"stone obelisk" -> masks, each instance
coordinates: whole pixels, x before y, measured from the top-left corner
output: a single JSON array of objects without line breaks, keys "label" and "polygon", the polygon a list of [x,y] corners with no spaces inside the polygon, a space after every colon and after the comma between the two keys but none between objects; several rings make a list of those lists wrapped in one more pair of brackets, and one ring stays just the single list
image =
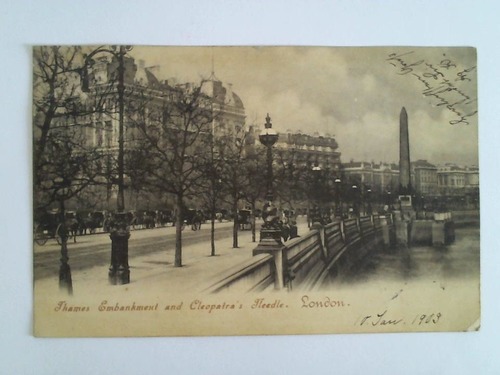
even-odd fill
[{"label": "stone obelisk", "polygon": [[405,108],[403,107],[400,114],[400,149],[399,172],[399,190],[400,188],[399,194],[404,195],[411,194],[410,157],[409,141],[408,120],[408,116]]}]

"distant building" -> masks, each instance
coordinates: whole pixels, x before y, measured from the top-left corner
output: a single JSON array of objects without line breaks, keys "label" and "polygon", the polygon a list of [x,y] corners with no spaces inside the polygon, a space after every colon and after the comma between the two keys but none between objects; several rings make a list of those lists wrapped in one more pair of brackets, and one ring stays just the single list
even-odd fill
[{"label": "distant building", "polygon": [[238,134],[245,126],[245,121],[246,117],[245,110],[242,100],[233,90],[232,84],[222,82],[213,73],[207,81],[202,84],[202,92],[210,98],[210,102],[215,118],[213,131],[216,136]]},{"label": "distant building", "polygon": [[[425,160],[418,160],[411,163],[411,182],[414,193],[425,198],[435,198],[449,206],[458,207],[479,207],[479,170],[477,166],[460,166],[453,164],[448,164],[441,166],[437,166]],[[351,186],[356,185],[361,189],[360,192],[364,197],[369,191],[372,198],[382,202],[393,201],[397,197],[399,185],[399,165],[392,163],[380,163],[350,160],[352,161],[343,163],[341,168],[342,182],[347,195]]]},{"label": "distant building", "polygon": [[338,151],[338,145],[334,137],[330,135],[320,135],[316,133],[313,135],[304,134],[300,132],[294,133],[288,131],[285,133],[281,133],[275,147],[277,156],[299,168],[306,168],[319,167],[323,170],[331,171],[332,175],[339,174],[341,165],[340,156],[341,155]]},{"label": "distant building", "polygon": [[460,195],[472,192],[479,189],[479,168],[476,166],[459,166],[455,164],[445,164],[444,166],[440,166],[437,171],[438,190],[441,195]]},{"label": "distant building", "polygon": [[397,164],[393,163],[357,162],[352,160],[349,162],[342,164],[342,171],[347,181],[347,182],[361,184],[363,187],[371,189],[373,192],[384,193],[390,192],[395,195],[399,182],[399,168]]},{"label": "distant building", "polygon": [[437,172],[438,168],[434,165],[430,163],[426,160],[418,160],[411,163],[411,172],[412,184],[414,189],[416,193],[423,195],[428,196],[436,195],[438,191],[438,177]]}]

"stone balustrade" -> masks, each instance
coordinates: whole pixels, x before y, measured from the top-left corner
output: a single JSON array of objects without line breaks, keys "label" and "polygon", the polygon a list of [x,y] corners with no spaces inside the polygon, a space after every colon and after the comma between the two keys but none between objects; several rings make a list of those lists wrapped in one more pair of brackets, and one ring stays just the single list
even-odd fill
[{"label": "stone balustrade", "polygon": [[[446,213],[431,220],[418,220],[406,221],[399,219],[396,214],[376,215],[347,219],[327,224],[326,226],[314,225],[309,232],[281,245],[268,254],[258,254],[227,271],[207,290],[211,292],[219,292],[223,290],[237,290],[243,292],[259,291],[285,288],[290,289],[310,290],[323,287],[350,270],[361,260],[371,252],[386,249],[394,249],[394,246],[407,246],[425,244],[446,245],[454,241],[454,224],[451,213]],[[277,280],[277,275],[281,275],[282,279]],[[402,225],[407,230],[401,231]],[[468,218],[470,215],[461,215]]]}]

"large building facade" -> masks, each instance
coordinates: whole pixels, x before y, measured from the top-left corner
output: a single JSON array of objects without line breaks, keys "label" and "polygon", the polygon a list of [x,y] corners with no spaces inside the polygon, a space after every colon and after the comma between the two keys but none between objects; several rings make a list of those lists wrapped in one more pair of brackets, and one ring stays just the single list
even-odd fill
[{"label": "large building facade", "polygon": [[341,162],[340,158],[341,154],[338,150],[338,144],[333,136],[327,135],[321,135],[317,133],[310,135],[299,132],[297,133],[288,132],[280,134],[278,141],[275,146],[277,154],[289,163],[293,163],[298,167],[317,167],[325,170],[329,170],[334,174],[338,174],[340,170]]},{"label": "large building facade", "polygon": [[443,194],[452,194],[450,195],[458,194],[463,191],[473,190],[479,188],[479,169],[475,166],[460,166],[453,164],[447,164],[437,168],[437,190]]},{"label": "large building facade", "polygon": [[371,189],[373,192],[382,193],[389,193],[396,194],[399,182],[399,168],[397,164],[392,163],[358,162],[352,160],[349,162],[342,164],[342,171],[346,181],[346,183],[357,184],[367,189]]},{"label": "large building facade", "polygon": [[[143,147],[144,131],[146,127],[153,135],[155,131],[162,137],[167,128],[161,126],[162,118],[168,112],[167,108],[177,102],[180,95],[199,89],[201,106],[210,113],[211,123],[202,131],[206,137],[213,135],[218,136],[225,135],[233,136],[245,127],[245,109],[242,101],[229,84],[225,84],[213,75],[208,79],[197,84],[189,83],[178,83],[175,79],[161,81],[156,74],[157,67],[147,68],[142,60],[137,61],[126,55],[123,59],[123,139],[125,158],[125,206],[131,210],[142,210],[157,209],[168,198],[146,193],[139,187],[140,181],[135,180],[128,172],[127,159],[131,160],[134,150]],[[116,161],[118,157],[120,117],[119,112],[120,99],[118,83],[119,65],[118,57],[106,54],[95,59],[86,77],[84,85],[90,103],[99,102],[100,110],[78,119],[74,126],[79,127],[83,133],[87,149],[96,149],[102,156],[97,164],[101,177],[100,182],[81,194],[78,201],[72,202],[76,209],[100,209],[111,210],[115,209],[118,190]],[[60,120],[71,123],[71,116]]]},{"label": "large building facade", "polygon": [[430,163],[426,160],[417,160],[411,164],[411,178],[414,189],[418,194],[426,196],[435,196],[438,192],[438,176],[437,174],[438,168],[434,165]]}]

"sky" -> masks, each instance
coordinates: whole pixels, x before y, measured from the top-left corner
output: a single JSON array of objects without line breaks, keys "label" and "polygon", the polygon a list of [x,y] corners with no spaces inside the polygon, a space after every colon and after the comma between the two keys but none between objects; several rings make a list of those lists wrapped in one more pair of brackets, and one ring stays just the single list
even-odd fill
[{"label": "sky", "polygon": [[144,60],[146,67],[156,66],[156,75],[162,79],[174,78],[181,82],[197,82],[210,76],[213,69],[217,78],[223,82],[232,84],[233,91],[239,95],[245,105],[247,125],[255,124],[263,126],[267,112],[271,117],[274,128],[279,132],[295,131],[311,134],[334,135],[338,143],[342,160],[399,162],[399,122],[402,106],[407,110],[410,136],[410,155],[412,160],[424,159],[436,164],[453,163],[468,165],[478,165],[478,132],[476,52],[474,48],[420,48],[379,47],[365,48],[294,47],[151,47],[135,46],[130,53],[137,60]]}]

